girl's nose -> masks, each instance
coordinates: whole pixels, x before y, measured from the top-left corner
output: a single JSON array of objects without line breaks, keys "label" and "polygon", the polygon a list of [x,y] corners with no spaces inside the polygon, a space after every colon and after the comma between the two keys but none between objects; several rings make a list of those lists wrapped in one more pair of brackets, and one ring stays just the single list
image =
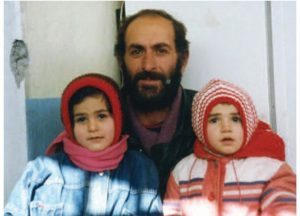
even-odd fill
[{"label": "girl's nose", "polygon": [[221,123],[221,128],[223,132],[226,132],[231,131],[231,125],[230,121],[226,120],[223,120]]},{"label": "girl's nose", "polygon": [[94,131],[98,129],[98,126],[96,121],[92,119],[90,121],[89,119],[88,126],[88,130],[90,131]]}]

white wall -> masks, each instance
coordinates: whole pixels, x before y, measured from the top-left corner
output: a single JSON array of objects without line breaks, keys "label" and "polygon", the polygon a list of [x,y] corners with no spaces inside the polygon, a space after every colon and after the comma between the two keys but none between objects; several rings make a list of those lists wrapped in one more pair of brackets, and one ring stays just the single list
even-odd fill
[{"label": "white wall", "polygon": [[[190,58],[182,82],[184,87],[197,90],[204,86],[211,78],[221,78],[238,84],[251,94],[257,109],[259,118],[271,124],[272,126],[286,142],[286,158],[290,165],[296,170],[296,146],[295,117],[296,113],[295,104],[295,2],[274,2],[268,3],[261,1],[214,1],[182,2],[152,1],[140,2],[126,1],[126,15],[132,14],[141,9],[148,8],[164,9],[169,12],[184,23],[188,30],[187,38],[190,42]],[[271,4],[271,14],[267,10]]]},{"label": "white wall", "polygon": [[25,99],[24,82],[22,82],[19,89],[18,88],[13,76],[9,63],[10,50],[14,40],[17,39],[23,39],[23,35],[21,30],[20,9],[20,2],[4,2],[4,30],[5,34],[4,41],[4,186],[4,202],[6,202],[8,196],[17,180],[19,179],[27,162],[27,153],[25,107]]},{"label": "white wall", "polygon": [[113,51],[116,34],[116,23],[115,10],[120,7],[120,2],[116,1],[90,1],[86,2],[82,1],[65,1],[21,1],[22,13],[22,21],[24,32],[24,38],[27,43],[30,55],[31,62],[29,68],[29,72],[26,78],[26,98],[32,98],[59,97],[67,83],[76,76],[89,72],[103,73],[119,81],[119,74],[116,60],[113,56]]},{"label": "white wall", "polygon": [[296,20],[296,1],[284,2],[279,2],[275,1],[271,3],[272,13],[273,50],[274,66],[275,99],[277,126],[277,131],[283,138],[287,144],[286,147],[286,158],[296,171],[296,92]]}]

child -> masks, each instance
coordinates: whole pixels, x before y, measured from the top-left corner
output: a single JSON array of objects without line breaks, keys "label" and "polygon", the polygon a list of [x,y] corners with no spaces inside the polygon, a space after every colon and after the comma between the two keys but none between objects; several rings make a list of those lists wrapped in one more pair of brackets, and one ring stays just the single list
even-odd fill
[{"label": "child", "polygon": [[232,215],[236,216],[245,215],[287,215],[295,215],[296,207],[296,176],[285,162],[284,144],[281,138],[270,130],[269,126],[258,119],[255,108],[249,95],[237,86],[221,80],[212,80],[200,91],[195,95],[192,106],[192,126],[197,138],[194,145],[194,153],[181,160],[173,170],[168,182],[167,190],[164,201],[164,215]]},{"label": "child", "polygon": [[126,152],[128,135],[121,135],[123,119],[121,106],[120,95],[117,85],[109,78],[99,74],[88,74],[75,78],[64,90],[61,101],[61,117],[66,131],[59,135],[47,149],[46,154],[51,156],[42,156],[29,163],[25,171],[13,191],[5,208],[5,215],[117,215],[159,215],[162,210],[161,201],[158,195],[158,177],[156,169],[153,163],[138,152],[130,151]]}]

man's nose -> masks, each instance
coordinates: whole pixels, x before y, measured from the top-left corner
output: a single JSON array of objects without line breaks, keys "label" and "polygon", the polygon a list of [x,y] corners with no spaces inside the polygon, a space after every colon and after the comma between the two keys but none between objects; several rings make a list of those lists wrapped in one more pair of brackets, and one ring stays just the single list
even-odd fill
[{"label": "man's nose", "polygon": [[155,55],[154,53],[149,51],[148,53],[147,51],[143,57],[142,68],[144,71],[151,71],[156,70],[157,64],[156,60]]}]

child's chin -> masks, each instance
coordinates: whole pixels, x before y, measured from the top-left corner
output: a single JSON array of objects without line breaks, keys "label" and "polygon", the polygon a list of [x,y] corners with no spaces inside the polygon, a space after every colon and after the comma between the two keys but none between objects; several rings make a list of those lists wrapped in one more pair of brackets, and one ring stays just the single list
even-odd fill
[{"label": "child's chin", "polygon": [[108,148],[104,146],[99,144],[100,145],[94,144],[93,146],[87,147],[87,149],[93,152],[101,151],[105,149],[106,148]]}]

